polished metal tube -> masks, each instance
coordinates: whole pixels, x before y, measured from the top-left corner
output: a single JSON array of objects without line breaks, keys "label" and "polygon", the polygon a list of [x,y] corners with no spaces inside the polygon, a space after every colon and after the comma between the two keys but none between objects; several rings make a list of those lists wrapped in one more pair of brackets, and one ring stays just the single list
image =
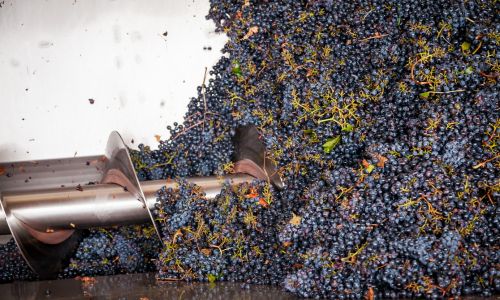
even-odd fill
[{"label": "polished metal tube", "polygon": [[[98,184],[75,187],[64,187],[35,190],[6,192],[2,194],[2,201],[10,207],[11,215],[34,230],[50,233],[56,230],[69,229],[81,229],[93,227],[105,226],[139,224],[151,222],[147,208],[153,210],[156,202],[156,192],[164,186],[176,189],[178,184],[174,181],[158,180],[141,182],[141,187],[146,198],[147,209],[140,200],[136,199],[132,193],[120,186],[112,184]],[[248,175],[240,174],[220,177],[197,177],[186,180],[201,187],[207,198],[214,198],[221,190],[224,183],[239,184],[245,182],[251,182],[254,178]],[[5,220],[5,215],[2,210],[0,214],[0,234],[11,234]]]},{"label": "polished metal tube", "polygon": [[103,185],[92,185],[79,188],[56,188],[34,191],[28,191],[8,192],[3,195],[3,200],[10,208],[12,216],[35,230],[49,233],[54,230],[63,229],[88,228],[94,226],[118,225],[149,220],[148,214],[141,201],[133,198],[132,194],[117,185],[107,184]]},{"label": "polished metal tube", "polygon": [[10,230],[7,223],[6,216],[4,210],[0,208],[0,235],[10,235]]}]

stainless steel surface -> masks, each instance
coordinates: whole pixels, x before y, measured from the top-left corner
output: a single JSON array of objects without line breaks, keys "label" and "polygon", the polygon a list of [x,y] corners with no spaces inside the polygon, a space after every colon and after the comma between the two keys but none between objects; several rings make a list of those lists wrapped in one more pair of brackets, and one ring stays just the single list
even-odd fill
[{"label": "stainless steel surface", "polygon": [[[101,181],[103,183],[112,183],[117,184],[124,188],[135,197],[135,200],[139,201],[146,213],[154,227],[155,231],[160,239],[160,234],[152,213],[147,207],[146,199],[142,190],[131,159],[128,148],[119,133],[114,130],[109,136],[106,148],[106,158],[108,159],[106,162],[104,175]],[[125,211],[121,217],[124,223],[127,217],[137,215],[138,214],[133,211],[129,213]],[[115,212],[107,210],[103,210],[103,218],[105,219],[111,216]]]},{"label": "stainless steel surface", "polygon": [[[29,266],[33,270],[42,278],[49,278],[55,274],[61,269],[69,255],[76,247],[80,238],[80,231],[76,230],[62,230],[52,233],[45,233],[32,230],[9,212],[11,211],[1,204],[6,213],[8,224],[13,237],[21,253]],[[41,242],[40,240],[51,240],[58,242],[53,244]]]},{"label": "stainless steel surface", "polygon": [[0,235],[10,235],[10,230],[8,226],[5,213],[2,208],[1,210],[0,208]]},{"label": "stainless steel surface", "polygon": [[[24,161],[18,162],[0,163],[0,196],[7,191],[32,191],[40,189],[57,188],[66,186],[70,187],[74,187],[100,181],[104,173],[105,161],[105,156],[100,155],[95,156],[77,157],[62,159],[53,159],[34,161]],[[7,218],[3,208],[0,212],[0,243],[5,243],[9,241],[12,236],[7,222]]]},{"label": "stainless steel surface", "polygon": [[5,244],[9,242],[12,238],[12,236],[10,233],[6,235],[0,235],[0,244]]},{"label": "stainless steel surface", "polygon": [[14,217],[37,231],[50,232],[62,229],[88,228],[90,227],[141,223],[149,221],[149,216],[142,203],[137,200],[132,194],[120,186],[112,184],[101,184],[85,186],[78,189],[73,188],[64,188],[33,191],[7,192],[3,195],[3,201]]},{"label": "stainless steel surface", "polygon": [[146,208],[145,197],[143,193],[132,162],[130,156],[128,149],[123,140],[118,132],[114,131],[110,134],[106,148],[106,156],[108,160],[106,162],[104,175],[101,181],[103,183],[114,183],[124,188],[135,197],[135,199],[145,206]]},{"label": "stainless steel surface", "polygon": [[[211,299],[226,300],[236,299],[241,300],[287,300],[304,299],[287,292],[278,286],[264,285],[242,285],[242,283],[223,282],[207,283],[194,282],[190,283],[181,281],[177,282],[164,282],[156,280],[154,274],[149,273],[135,274],[103,276],[48,281],[16,282],[5,284],[0,284],[0,294],[2,300],[16,300],[55,299],[60,300],[95,299],[154,300],[172,299],[185,300]],[[489,297],[471,296],[463,296],[459,299],[468,300],[491,300],[498,299],[498,294]]]},{"label": "stainless steel surface", "polygon": [[[115,201],[106,201],[107,194],[103,194],[98,190],[87,193],[83,192],[83,185],[88,178],[93,183],[102,181],[122,184],[127,190],[128,196],[122,198],[126,208],[134,208],[139,204],[142,213],[150,217],[150,213],[145,205],[145,201],[132,165],[127,148],[117,132],[112,132],[109,138],[105,156],[98,156],[93,160],[84,162],[80,159],[59,159],[53,160],[41,166],[38,162],[28,163],[9,164],[11,174],[4,167],[2,179],[1,204],[10,231],[28,265],[42,278],[49,278],[56,274],[77,245],[79,237],[79,229],[74,222],[79,222],[84,226],[99,226],[103,223],[119,220],[129,217],[137,217],[137,212],[133,210],[129,211],[119,210],[117,215],[111,210],[121,208]],[[28,176],[24,183],[29,183],[35,176],[38,180],[31,184],[23,185],[18,178]],[[26,172],[26,164],[30,169],[36,176]],[[75,191],[83,194],[71,198]],[[130,201],[130,194],[136,199]],[[60,183],[67,182],[70,187]],[[79,218],[80,213],[85,217]],[[79,182],[75,187],[75,182]]]},{"label": "stainless steel surface", "polygon": [[50,281],[18,282],[6,284],[0,284],[0,294],[2,300],[20,299],[24,300],[45,299],[63,299],[67,300],[86,299],[114,299],[133,300],[146,299],[150,300],[171,299],[195,300],[202,299],[212,299],[229,300],[233,299],[244,300],[256,299],[261,300],[287,300],[298,299],[297,297],[284,291],[280,287],[265,285],[249,285],[243,289],[241,283],[220,282],[212,283],[163,282],[156,280],[153,273],[119,275],[109,276],[100,276],[93,278],[56,280]]},{"label": "stainless steel surface", "polygon": [[90,182],[100,182],[104,173],[105,161],[105,156],[101,155],[96,156],[78,157],[32,161],[27,161],[4,163],[0,163],[0,192],[10,190],[30,190],[59,187],[64,186],[74,186],[87,184]]}]

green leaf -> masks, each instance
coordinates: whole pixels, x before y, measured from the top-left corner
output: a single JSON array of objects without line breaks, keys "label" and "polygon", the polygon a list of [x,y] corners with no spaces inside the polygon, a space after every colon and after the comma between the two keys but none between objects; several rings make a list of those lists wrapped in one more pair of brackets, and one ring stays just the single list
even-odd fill
[{"label": "green leaf", "polygon": [[472,74],[474,70],[472,66],[470,66],[465,69],[465,74],[470,75],[468,74]]},{"label": "green leaf", "polygon": [[305,132],[304,133],[307,135],[313,134],[313,130],[311,129],[307,129],[303,131]]},{"label": "green leaf", "polygon": [[210,283],[214,283],[217,279],[217,276],[216,276],[212,274],[208,274],[207,276],[208,280]]},{"label": "green leaf", "polygon": [[329,153],[338,145],[341,140],[341,136],[339,135],[337,136],[329,139],[322,145],[323,149],[324,152],[328,154]]},{"label": "green leaf", "polygon": [[242,71],[240,65],[238,61],[233,61],[233,64],[232,73],[237,76],[242,76]]},{"label": "green leaf", "polygon": [[468,42],[463,42],[461,45],[461,47],[462,51],[466,51],[470,49],[471,44]]},{"label": "green leaf", "polygon": [[370,164],[370,166],[369,164],[367,168],[366,166],[366,169],[367,173],[371,173],[374,169],[376,167],[372,164]]},{"label": "green leaf", "polygon": [[423,99],[427,99],[430,95],[431,92],[429,91],[421,93],[420,92],[420,97],[425,98]]},{"label": "green leaf", "polygon": [[351,132],[355,129],[354,128],[351,124],[348,123],[344,126],[343,126],[341,130],[347,132]]}]

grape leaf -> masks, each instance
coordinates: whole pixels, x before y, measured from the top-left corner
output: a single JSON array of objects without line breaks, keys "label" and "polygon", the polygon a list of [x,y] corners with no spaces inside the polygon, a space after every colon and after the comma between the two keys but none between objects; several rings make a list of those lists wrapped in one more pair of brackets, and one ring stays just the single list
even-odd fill
[{"label": "grape leaf", "polygon": [[322,145],[323,149],[324,152],[328,154],[329,153],[338,145],[341,140],[341,136],[339,135],[337,136],[329,139]]},{"label": "grape leaf", "polygon": [[347,132],[351,132],[355,129],[354,128],[351,124],[347,123],[347,124],[343,126],[341,130]]},{"label": "grape leaf", "polygon": [[239,77],[240,76],[242,76],[242,72],[239,62],[235,61],[233,61],[233,65],[232,72],[233,74]]},{"label": "grape leaf", "polygon": [[259,198],[258,204],[259,204],[264,207],[266,208],[269,207],[269,203],[263,198]]},{"label": "grape leaf", "polygon": [[462,51],[466,51],[470,49],[471,44],[468,42],[463,42],[461,45],[461,47]]},{"label": "grape leaf", "polygon": [[420,97],[425,98],[423,99],[427,99],[430,95],[430,92],[428,91],[426,92],[420,93]]}]

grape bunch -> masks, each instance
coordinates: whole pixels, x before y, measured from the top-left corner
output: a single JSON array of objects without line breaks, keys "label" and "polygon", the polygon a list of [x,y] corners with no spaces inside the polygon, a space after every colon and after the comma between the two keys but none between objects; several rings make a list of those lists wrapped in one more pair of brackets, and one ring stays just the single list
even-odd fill
[{"label": "grape bunch", "polygon": [[179,191],[164,188],[158,192],[158,203],[155,215],[165,245],[157,261],[158,273],[157,277],[161,280],[214,281],[233,281],[264,284],[279,284],[283,278],[291,269],[290,261],[294,257],[284,253],[286,247],[278,241],[279,229],[278,224],[288,221],[289,209],[280,197],[274,198],[273,187],[266,182],[255,182],[235,186],[225,185],[220,194],[213,200],[206,199],[200,188],[179,179]]},{"label": "grape bunch", "polygon": [[160,249],[154,228],[143,226],[125,226],[118,228],[108,228],[92,229],[88,231],[76,250],[67,267],[59,274],[59,278],[72,278],[78,276],[86,276],[109,275],[128,273],[146,272],[150,272],[155,270],[154,262]]}]

